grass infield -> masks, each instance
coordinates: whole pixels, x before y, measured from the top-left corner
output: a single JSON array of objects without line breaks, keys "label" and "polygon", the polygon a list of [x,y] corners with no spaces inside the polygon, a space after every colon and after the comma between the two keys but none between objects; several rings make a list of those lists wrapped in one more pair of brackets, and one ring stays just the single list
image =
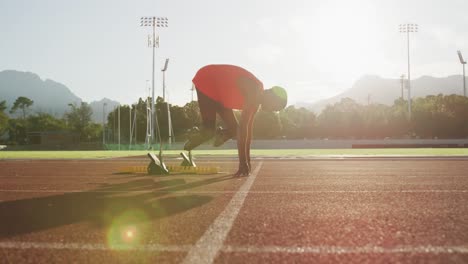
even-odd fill
[{"label": "grass infield", "polygon": [[[370,156],[468,156],[468,148],[405,148],[403,149],[256,149],[251,152],[252,156],[286,157],[291,156]],[[141,156],[146,155],[149,151],[0,151],[0,159],[102,159],[120,157]],[[195,150],[191,153],[195,156],[199,155],[208,156],[237,156],[237,150],[232,149],[228,150]],[[164,156],[178,156],[181,150],[164,150]]]}]

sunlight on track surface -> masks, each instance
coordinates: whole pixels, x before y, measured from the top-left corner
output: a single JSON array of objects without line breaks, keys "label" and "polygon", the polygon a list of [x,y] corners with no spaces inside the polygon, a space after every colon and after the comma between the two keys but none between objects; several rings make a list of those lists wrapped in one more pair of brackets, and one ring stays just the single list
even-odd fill
[{"label": "sunlight on track surface", "polygon": [[[380,156],[468,156],[468,148],[405,148],[401,149],[252,149],[252,156],[280,157],[297,156],[301,157],[314,156],[349,156],[347,155]],[[91,159],[128,158],[132,158],[136,156],[145,157],[148,151],[0,151],[0,160],[3,159]],[[216,150],[198,150],[194,151],[196,156],[220,157],[234,157],[238,154],[236,149],[220,149]],[[172,158],[179,157],[180,150],[165,150],[164,154]]]},{"label": "sunlight on track surface", "polygon": [[114,174],[117,168],[134,164],[143,165],[143,160],[62,161],[0,161],[0,211],[2,218],[0,229],[0,257],[10,263],[69,263],[66,261],[111,263],[196,262],[202,263],[315,262],[381,263],[406,262],[464,263],[468,261],[468,175],[468,160],[423,159],[413,160],[372,159],[286,160],[265,159],[255,161],[252,176],[245,178],[232,178],[228,173],[236,171],[236,160],[213,160],[202,158],[201,164],[217,163],[223,172],[215,175],[174,175],[161,177],[127,174]]}]

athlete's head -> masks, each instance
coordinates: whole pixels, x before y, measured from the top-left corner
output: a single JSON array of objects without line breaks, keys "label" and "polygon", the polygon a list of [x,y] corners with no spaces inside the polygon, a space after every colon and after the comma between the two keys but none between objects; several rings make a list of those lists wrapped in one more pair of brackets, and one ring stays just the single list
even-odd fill
[{"label": "athlete's head", "polygon": [[264,90],[263,97],[262,106],[262,110],[267,111],[279,111],[285,108],[287,104],[287,93],[285,89],[281,87],[277,86],[272,87],[272,88]]}]

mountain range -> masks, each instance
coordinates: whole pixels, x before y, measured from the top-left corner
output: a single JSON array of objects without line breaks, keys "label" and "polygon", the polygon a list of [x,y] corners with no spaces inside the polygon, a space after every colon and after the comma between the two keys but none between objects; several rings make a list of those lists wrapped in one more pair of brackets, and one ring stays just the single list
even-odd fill
[{"label": "mountain range", "polygon": [[[31,109],[35,112],[42,112],[50,114],[56,117],[62,117],[66,111],[70,109],[69,104],[80,104],[83,100],[77,96],[66,86],[58,82],[49,79],[43,80],[36,74],[29,72],[23,72],[11,70],[0,71],[0,101],[5,100],[10,109],[14,102],[19,96],[27,97],[34,101]],[[103,108],[103,104],[107,103],[106,110],[108,112],[121,103],[105,98],[98,101],[94,101],[89,104],[93,112],[92,118],[94,122],[102,123]]]},{"label": "mountain range", "polygon": [[[83,100],[77,96],[66,86],[58,82],[49,79],[43,80],[36,74],[29,72],[23,72],[11,70],[0,71],[0,101],[6,100],[8,107],[11,107],[16,99],[20,96],[24,96],[29,98],[34,101],[32,110],[36,112],[45,112],[53,115],[56,117],[62,117],[64,113],[70,109],[68,104],[80,104]],[[371,75],[363,77],[354,83],[352,87],[333,97],[312,103],[297,103],[296,106],[303,107],[318,113],[322,110],[329,104],[334,104],[344,98],[350,98],[361,104],[376,103],[391,105],[397,98],[401,97],[402,91],[402,83],[400,79],[387,79]],[[412,98],[430,95],[445,94],[463,94],[463,77],[460,75],[454,75],[443,78],[439,78],[428,76],[423,76],[411,81],[411,90]],[[105,110],[107,114],[120,104],[119,102],[104,98],[100,100],[91,102],[90,106],[93,112],[92,118],[94,122],[101,123],[103,116],[103,103],[107,104]],[[404,97],[407,100],[407,89],[403,89]],[[405,88],[408,83],[404,83]]]},{"label": "mountain range", "polygon": [[[297,106],[304,107],[317,113],[324,109],[329,104],[333,104],[338,102],[344,98],[350,98],[361,104],[376,103],[391,105],[402,95],[402,81],[399,79],[386,79],[376,76],[369,75],[363,77],[354,83],[352,87],[333,97],[312,103],[298,103]],[[439,78],[428,76],[423,76],[411,81],[411,95],[412,99],[419,97],[424,97],[428,95],[433,95],[442,94],[447,95],[454,94],[463,95],[463,75],[454,75],[443,78]],[[407,80],[403,84],[403,96],[406,101],[408,96],[407,84]]]}]

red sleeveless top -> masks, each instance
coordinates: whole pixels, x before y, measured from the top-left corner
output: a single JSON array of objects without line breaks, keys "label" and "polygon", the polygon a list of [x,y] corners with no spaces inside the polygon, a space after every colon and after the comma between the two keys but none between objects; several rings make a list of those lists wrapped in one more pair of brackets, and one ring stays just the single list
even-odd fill
[{"label": "red sleeveless top", "polygon": [[257,85],[258,89],[263,90],[263,84],[250,72],[240,67],[232,65],[209,65],[202,68],[198,71],[193,79],[193,83],[198,90],[208,97],[220,103],[225,107],[231,109],[242,109],[244,105],[244,97],[239,88],[239,80],[242,78],[247,78],[252,80],[259,85]]}]

